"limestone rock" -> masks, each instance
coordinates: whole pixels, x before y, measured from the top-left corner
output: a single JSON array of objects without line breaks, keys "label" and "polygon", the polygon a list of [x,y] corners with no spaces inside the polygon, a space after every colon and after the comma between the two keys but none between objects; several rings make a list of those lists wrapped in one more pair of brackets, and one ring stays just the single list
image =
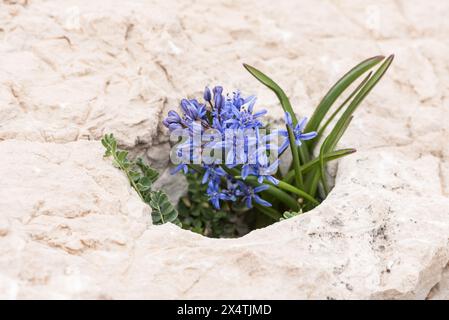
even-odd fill
[{"label": "limestone rock", "polygon": [[[0,151],[2,155],[0,174],[2,181],[0,188],[0,276],[3,280],[0,289],[0,297],[6,298],[44,297],[49,298],[77,297],[77,293],[84,288],[91,288],[90,282],[95,282],[98,277],[106,277],[114,267],[113,261],[124,260],[133,244],[131,239],[144,232],[151,223],[150,210],[130,187],[126,177],[111,165],[110,161],[102,159],[102,147],[96,142],[81,141],[64,144],[43,143],[9,140],[0,143]],[[97,271],[102,268],[102,257],[107,257],[110,264],[101,274],[96,275]],[[88,263],[82,258],[94,255],[95,259]],[[117,268],[123,270],[127,266],[119,264]]]},{"label": "limestone rock", "polygon": [[[431,156],[415,159],[407,156],[413,146],[394,150],[361,152],[340,162],[335,187],[326,201],[316,209],[301,216],[281,222],[238,239],[208,239],[171,225],[150,226],[148,210],[128,186],[125,177],[101,156],[101,149],[96,142],[82,141],[64,144],[10,141],[0,143],[0,168],[4,182],[0,191],[0,211],[2,215],[0,266],[3,288],[0,295],[5,298],[271,298],[373,298],[377,299],[443,297],[447,292],[439,289],[446,285],[446,266],[449,261],[449,199],[438,194],[440,183],[438,179],[423,188],[421,182],[426,176],[437,176],[439,159]],[[211,290],[210,283],[221,283]]]},{"label": "limestone rock", "polygon": [[[443,1],[356,1],[320,2],[308,0],[295,1],[195,2],[170,0],[154,2],[140,0],[124,3],[108,0],[90,2],[75,0],[69,2],[37,1],[4,1],[0,6],[0,175],[0,298],[282,298],[447,299],[449,295],[449,157],[448,58],[449,4]],[[159,122],[168,110],[176,108],[180,98],[199,96],[204,85],[222,84],[230,93],[236,89],[260,97],[255,108],[268,108],[272,122],[281,124],[282,113],[275,96],[241,68],[242,61],[259,67],[283,86],[299,116],[309,116],[328,88],[352,65],[372,55],[396,53],[392,68],[359,109],[340,146],[357,148],[359,152],[338,162],[336,186],[323,204],[307,214],[255,231],[240,239],[208,239],[171,225],[151,226],[149,211],[128,185],[125,177],[103,158],[99,139],[104,133],[114,132],[121,145],[165,170],[168,137]],[[182,186],[164,173],[162,183],[174,199],[182,192]]]}]

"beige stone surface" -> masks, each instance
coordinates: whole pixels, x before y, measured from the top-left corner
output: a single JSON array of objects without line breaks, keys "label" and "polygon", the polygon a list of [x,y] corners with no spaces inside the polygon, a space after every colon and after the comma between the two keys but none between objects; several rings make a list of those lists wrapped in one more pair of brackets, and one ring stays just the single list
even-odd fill
[{"label": "beige stone surface", "polygon": [[[388,299],[393,298],[448,299],[449,225],[449,89],[448,4],[443,1],[197,1],[68,1],[3,1],[0,5],[0,260],[0,298],[363,298]],[[231,91],[237,88],[259,96],[258,106],[270,109],[274,121],[282,114],[274,96],[240,67],[242,62],[256,65],[284,86],[298,115],[310,115],[324,93],[345,71],[367,56],[397,54],[392,68],[361,107],[341,145],[355,147],[359,152],[339,162],[335,188],[321,206],[306,214],[232,240],[207,239],[171,225],[150,226],[148,210],[128,186],[125,178],[104,159],[98,139],[106,132],[113,132],[123,146],[146,156],[161,169],[166,166],[167,137],[159,123],[165,113],[184,96],[199,96],[204,85],[222,84]]]}]

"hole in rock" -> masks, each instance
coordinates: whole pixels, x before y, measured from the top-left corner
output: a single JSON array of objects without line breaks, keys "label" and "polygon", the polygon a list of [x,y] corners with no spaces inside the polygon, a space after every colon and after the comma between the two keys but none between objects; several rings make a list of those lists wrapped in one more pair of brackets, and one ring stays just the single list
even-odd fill
[{"label": "hole in rock", "polygon": [[[251,208],[247,208],[244,202],[220,201],[220,209],[215,209],[209,200],[207,193],[207,185],[202,183],[202,177],[199,173],[191,174],[186,176],[181,174],[171,175],[169,173],[168,163],[155,161],[155,158],[161,158],[160,154],[155,155],[151,151],[146,155],[152,166],[164,173],[157,185],[166,192],[176,206],[179,219],[182,224],[182,228],[212,238],[237,238],[245,235],[254,230],[263,228],[287,218],[292,218],[288,214],[284,215],[290,208],[280,199],[268,194],[263,194],[264,199],[267,199],[273,206],[269,208],[278,212],[279,217],[275,218],[261,212],[260,208],[257,204]],[[333,186],[337,170],[337,162],[327,164],[327,174],[331,189]],[[294,197],[303,213],[314,209],[317,205],[310,206],[304,205],[302,197]],[[325,198],[323,191],[320,187],[317,191],[317,196],[320,202]],[[159,151],[163,150],[166,151],[168,147],[151,148]],[[280,170],[289,170],[281,166]],[[291,162],[287,160],[286,163]]]}]

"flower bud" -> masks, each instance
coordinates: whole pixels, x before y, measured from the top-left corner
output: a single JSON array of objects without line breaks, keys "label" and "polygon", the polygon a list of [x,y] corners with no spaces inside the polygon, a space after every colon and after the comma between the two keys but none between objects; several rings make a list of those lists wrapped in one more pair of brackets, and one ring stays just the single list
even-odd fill
[{"label": "flower bud", "polygon": [[205,87],[204,94],[203,93],[204,100],[210,102],[211,100],[211,92],[209,88],[207,87]]},{"label": "flower bud", "polygon": [[171,109],[168,113],[168,117],[171,121],[169,122],[181,122],[181,118],[177,112],[172,110]]},{"label": "flower bud", "polygon": [[222,109],[223,104],[224,100],[224,99],[222,95],[223,88],[221,86],[217,86],[213,88],[214,96],[214,104],[215,108]]}]

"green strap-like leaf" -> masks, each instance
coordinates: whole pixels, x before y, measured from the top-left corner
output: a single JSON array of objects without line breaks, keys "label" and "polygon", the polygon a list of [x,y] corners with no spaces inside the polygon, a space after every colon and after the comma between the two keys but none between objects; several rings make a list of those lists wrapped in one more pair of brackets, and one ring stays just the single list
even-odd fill
[{"label": "green strap-like leaf", "polygon": [[330,141],[329,144],[329,149],[337,144],[339,138],[337,134],[348,120],[352,115],[356,109],[364,99],[379,81],[388,69],[394,59],[394,55],[392,55],[387,58],[360,90],[339,119],[331,132],[328,136]]},{"label": "green strap-like leaf", "polygon": [[[277,190],[282,191],[283,190],[288,191],[301,197],[315,204],[319,204],[319,202],[309,194],[303,190],[299,189],[294,186],[282,181],[278,181],[280,182],[276,185],[275,185],[269,182],[264,183],[264,184],[269,186],[269,189],[266,190],[266,192]],[[244,180],[252,184],[261,185],[257,182],[257,178],[253,176],[249,176]],[[241,176],[235,176],[235,178],[240,179],[242,179]],[[296,204],[296,209],[292,208],[293,210],[297,210],[297,206]]]},{"label": "green strap-like leaf", "polygon": [[300,188],[303,188],[303,179],[301,169],[301,163],[299,154],[297,146],[296,146],[294,134],[292,129],[288,125],[287,128],[289,140],[292,156],[292,161],[295,178],[296,186]]},{"label": "green strap-like leaf", "polygon": [[314,171],[313,178],[308,181],[312,184],[306,184],[306,188],[309,187],[309,193],[313,196],[315,195],[318,185],[317,181],[322,180],[325,196],[328,191],[326,179],[324,173],[324,157],[323,155],[331,151],[335,148],[349,124],[355,111],[364,99],[379,81],[388,69],[394,59],[394,55],[390,55],[373,74],[358,92],[347,108],[339,119],[321,147],[320,152],[320,166],[317,179],[317,173]]},{"label": "green strap-like leaf", "polygon": [[328,136],[321,146],[320,151],[319,157],[320,167],[319,165],[321,180],[323,185],[325,197],[329,193],[329,189],[325,173],[325,154],[334,149],[337,143],[341,138],[344,133],[348,127],[354,116],[350,116],[339,128],[335,135],[335,139],[329,139],[334,137],[334,136]]},{"label": "green strap-like leaf", "polygon": [[[295,127],[298,122],[289,100],[282,88],[270,78],[259,70],[247,64],[243,64],[246,69],[257,79],[263,84],[269,88],[275,93],[279,100],[284,111],[289,113],[292,119],[293,127]],[[295,139],[291,128],[287,126],[289,137],[290,148],[292,153],[293,162],[293,166],[295,173],[296,186],[302,188],[303,186],[303,182],[302,174],[300,170],[300,165],[306,163],[309,159],[309,153],[307,145],[303,144],[299,149],[295,143]]]},{"label": "green strap-like leaf", "polygon": [[279,100],[284,110],[285,111],[290,113],[292,118],[293,124],[296,125],[297,123],[297,119],[294,113],[289,100],[285,93],[277,83],[276,83],[270,78],[259,70],[247,64],[243,64],[244,67],[258,80],[263,84],[269,88],[275,93]]},{"label": "green strap-like leaf", "polygon": [[310,143],[310,148],[313,149],[315,145],[319,142],[323,134],[326,129],[337,115],[349,102],[356,95],[369,79],[371,77],[372,73],[371,71],[364,79],[356,88],[345,100],[332,114],[326,121],[325,124],[320,127],[318,132],[317,133],[317,137],[314,139],[310,140],[309,145]]},{"label": "green strap-like leaf", "polygon": [[263,206],[256,203],[253,205],[260,211],[274,220],[277,221],[281,218],[281,216],[279,212],[272,208]]},{"label": "green strap-like leaf", "polygon": [[356,80],[363,74],[372,68],[377,64],[384,59],[384,56],[375,56],[364,61],[359,64],[352,69],[347,73],[339,80],[334,85],[328,92],[321,101],[315,110],[307,125],[306,124],[305,132],[317,131],[321,122],[333,104],[344,91]]},{"label": "green strap-like leaf", "polygon": [[310,201],[310,202],[315,204],[318,205],[319,203],[315,198],[306,192],[291,185],[285,182],[281,181],[279,181],[279,183],[277,185],[278,188],[285,190],[298,195],[306,200]]}]

